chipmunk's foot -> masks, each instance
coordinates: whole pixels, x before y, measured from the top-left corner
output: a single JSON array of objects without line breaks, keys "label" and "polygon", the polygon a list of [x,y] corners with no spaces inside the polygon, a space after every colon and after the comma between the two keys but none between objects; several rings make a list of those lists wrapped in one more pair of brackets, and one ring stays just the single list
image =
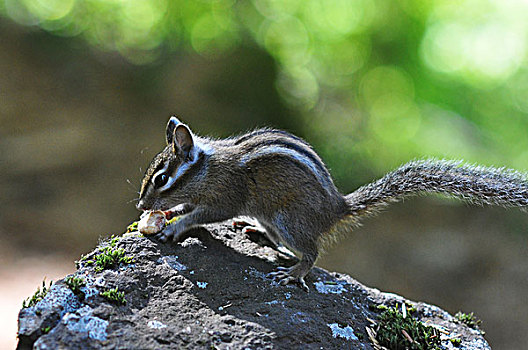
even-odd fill
[{"label": "chipmunk's foot", "polygon": [[156,235],[156,239],[157,238],[164,243],[169,242],[167,241],[179,242],[181,239],[185,230],[183,226],[181,224],[179,220],[168,225],[160,232]]},{"label": "chipmunk's foot", "polygon": [[233,219],[232,224],[233,230],[237,231],[238,230],[242,230],[247,227],[256,227],[255,223],[250,221],[243,218],[239,218],[241,219]]},{"label": "chipmunk's foot", "polygon": [[174,235],[171,231],[166,228],[165,229],[158,233],[155,237],[161,241],[161,242],[166,243],[170,240],[172,240],[172,238]]},{"label": "chipmunk's foot", "polygon": [[280,251],[278,243],[272,239],[266,229],[260,225],[256,221],[250,220],[238,219],[232,221],[232,228],[235,232],[239,230],[249,238],[252,242],[256,243],[261,246],[267,246],[272,248],[272,249]]},{"label": "chipmunk's foot", "polygon": [[266,237],[266,230],[263,228],[259,226],[257,222],[253,222],[252,220],[237,219],[232,221],[232,229],[235,231],[242,231],[242,233],[246,234],[249,236],[258,235]]},{"label": "chipmunk's foot", "polygon": [[277,282],[281,285],[286,285],[291,283],[295,283],[299,284],[304,291],[309,292],[309,289],[304,279],[304,273],[303,275],[297,266],[299,265],[295,265],[292,267],[278,267],[276,271],[271,272],[266,276]]}]

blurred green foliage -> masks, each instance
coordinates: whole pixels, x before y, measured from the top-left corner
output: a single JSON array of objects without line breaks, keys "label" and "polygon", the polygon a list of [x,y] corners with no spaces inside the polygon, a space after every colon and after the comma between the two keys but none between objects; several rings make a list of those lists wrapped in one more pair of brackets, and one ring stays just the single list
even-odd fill
[{"label": "blurred green foliage", "polygon": [[228,54],[241,45],[257,45],[273,57],[279,70],[276,86],[284,101],[303,118],[300,128],[322,154],[345,189],[353,185],[345,180],[353,178],[360,183],[414,157],[437,156],[528,169],[528,2],[521,0],[256,0],[249,1],[211,0],[0,0],[0,12],[21,24],[35,26],[60,36],[81,36],[92,45],[103,50],[116,50],[133,64],[152,64],[163,55],[178,50],[187,50],[213,59]]}]

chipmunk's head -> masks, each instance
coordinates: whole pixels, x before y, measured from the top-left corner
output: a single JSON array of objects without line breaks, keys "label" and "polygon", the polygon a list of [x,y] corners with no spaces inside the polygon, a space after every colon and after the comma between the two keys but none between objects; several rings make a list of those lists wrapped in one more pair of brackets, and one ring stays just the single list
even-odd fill
[{"label": "chipmunk's head", "polygon": [[141,186],[139,201],[136,207],[140,210],[167,210],[177,205],[188,202],[205,172],[205,156],[211,153],[210,149],[200,144],[187,125],[180,122],[174,115],[167,124],[166,135],[167,146],[154,157],[145,173]]}]

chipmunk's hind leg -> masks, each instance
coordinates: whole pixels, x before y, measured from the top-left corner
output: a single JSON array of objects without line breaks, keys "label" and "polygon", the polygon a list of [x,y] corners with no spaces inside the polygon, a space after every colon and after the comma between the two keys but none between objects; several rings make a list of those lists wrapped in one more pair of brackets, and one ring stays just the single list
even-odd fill
[{"label": "chipmunk's hind leg", "polygon": [[282,285],[286,285],[292,283],[298,283],[305,291],[309,291],[304,279],[314,265],[317,259],[319,251],[318,246],[318,236],[317,232],[324,232],[325,227],[311,224],[311,222],[306,222],[305,218],[315,216],[305,215],[302,216],[280,213],[274,215],[273,219],[266,223],[269,229],[277,235],[285,246],[293,250],[301,255],[300,261],[291,267],[280,267],[275,271],[267,275]]}]

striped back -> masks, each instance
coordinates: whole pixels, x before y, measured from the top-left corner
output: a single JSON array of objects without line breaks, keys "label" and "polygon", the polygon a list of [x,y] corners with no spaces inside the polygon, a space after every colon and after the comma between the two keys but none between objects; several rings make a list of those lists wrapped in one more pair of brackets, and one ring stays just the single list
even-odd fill
[{"label": "striped back", "polygon": [[287,157],[301,166],[309,169],[323,186],[329,189],[334,187],[331,176],[322,160],[307,142],[300,138],[282,130],[268,129],[259,129],[234,139],[234,145],[240,147],[241,151],[240,165],[244,165],[261,157],[274,154],[279,154]]}]

